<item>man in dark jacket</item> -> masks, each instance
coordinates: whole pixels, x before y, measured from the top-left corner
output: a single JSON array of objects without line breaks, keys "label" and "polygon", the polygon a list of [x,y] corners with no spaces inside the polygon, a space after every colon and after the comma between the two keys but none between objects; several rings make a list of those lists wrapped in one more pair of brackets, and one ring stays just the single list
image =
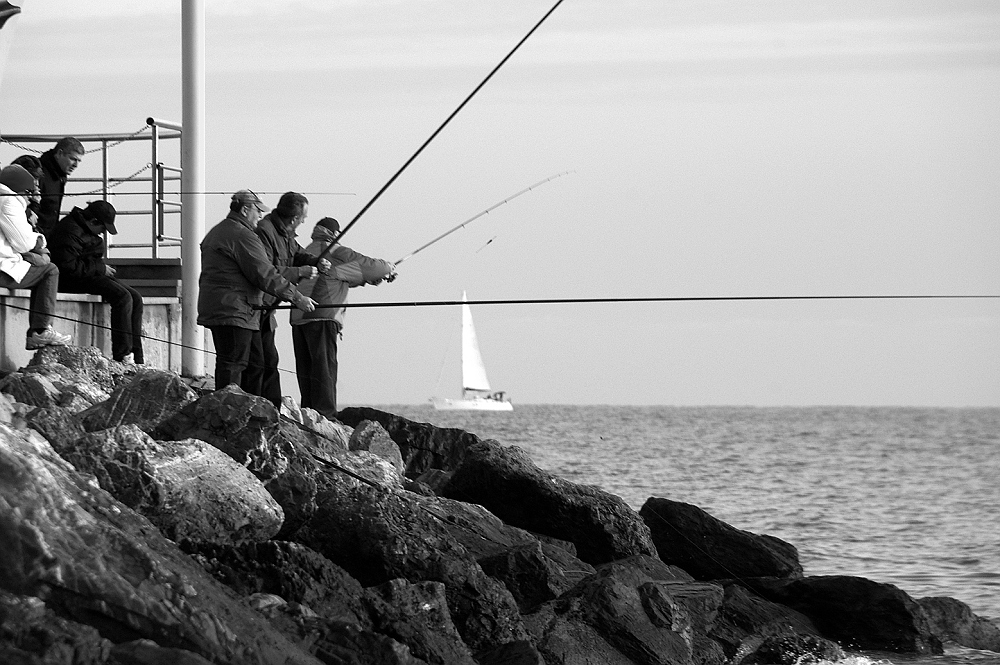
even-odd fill
[{"label": "man in dark jacket", "polygon": [[260,310],[265,292],[281,300],[291,301],[300,311],[313,312],[316,303],[299,292],[291,282],[283,277],[272,264],[260,239],[254,231],[266,207],[256,194],[249,190],[242,190],[233,195],[229,215],[207,233],[201,244],[202,268],[199,281],[198,324],[211,329],[216,352],[215,382],[218,390],[232,383],[240,385],[248,363],[253,332],[260,328]]},{"label": "man in dark jacket", "polygon": [[59,140],[54,147],[40,156],[42,175],[38,180],[40,195],[37,224],[38,231],[46,235],[53,229],[59,220],[62,201],[68,176],[77,168],[85,153],[83,145],[77,138],[66,137]]},{"label": "man in dark jacket", "polygon": [[[308,214],[308,199],[298,192],[286,192],[281,196],[275,209],[263,217],[257,227],[256,231],[271,262],[283,277],[294,284],[315,276],[318,268],[325,272],[329,267],[329,261],[317,259],[315,255],[305,252],[296,239],[296,230],[305,220]],[[243,375],[242,388],[247,392],[263,396],[280,407],[282,393],[280,384],[279,357],[275,341],[276,327],[276,318],[273,311],[264,311],[259,331],[252,336],[248,366]],[[275,299],[264,296],[265,306],[274,305]]]},{"label": "man in dark jacket", "polygon": [[75,207],[49,231],[48,238],[52,261],[59,267],[59,291],[66,293],[84,293],[102,296],[110,305],[112,358],[117,361],[144,364],[142,333],[143,299],[137,290],[120,282],[115,275],[116,270],[105,262],[106,246],[103,233],[118,234],[115,224],[116,210],[109,202],[101,200],[89,203],[85,209]]}]

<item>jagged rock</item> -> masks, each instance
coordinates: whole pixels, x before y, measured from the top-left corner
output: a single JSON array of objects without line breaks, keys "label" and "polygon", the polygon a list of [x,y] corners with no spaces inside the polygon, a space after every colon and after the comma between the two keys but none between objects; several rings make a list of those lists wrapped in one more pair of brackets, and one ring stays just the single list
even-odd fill
[{"label": "jagged rock", "polygon": [[349,448],[349,442],[351,435],[351,429],[342,423],[330,420],[313,409],[309,408],[301,408],[294,419],[309,430],[325,438],[335,442],[338,449],[345,450]]},{"label": "jagged rock", "polygon": [[924,610],[929,620],[932,632],[943,642],[950,641],[972,649],[987,650],[1000,652],[1000,628],[988,620],[974,614],[968,605],[953,598],[945,597],[924,597],[917,601]]},{"label": "jagged rock", "polygon": [[450,498],[483,505],[506,523],[520,528],[573,542],[577,548],[579,558],[591,564],[599,564],[638,554],[657,555],[647,527],[639,516],[621,498],[594,487],[573,484],[543,471],[533,464],[525,451],[516,447],[504,447],[494,441],[483,441],[469,447],[463,461],[440,493]]},{"label": "jagged rock", "polygon": [[266,540],[279,531],[283,517],[281,508],[252,474],[216,448],[195,439],[165,442],[156,442],[135,425],[123,426],[89,434],[58,451],[79,470],[96,476],[100,486],[130,508],[144,515],[169,538],[176,540],[187,538],[226,542]]},{"label": "jagged rock", "polygon": [[398,474],[402,475],[404,471],[404,466],[399,448],[381,425],[372,421],[363,421],[355,427],[349,441],[349,449],[353,451],[364,450],[375,454],[390,462]]},{"label": "jagged rock", "polygon": [[697,506],[654,496],[646,501],[639,513],[649,528],[660,559],[684,569],[697,579],[702,580],[752,577],[801,577],[803,572],[795,546],[774,537],[755,534],[737,529],[715,518]]},{"label": "jagged rock", "polygon": [[18,411],[15,405],[17,403],[14,397],[6,393],[0,392],[0,423],[11,426],[14,424],[15,415]]},{"label": "jagged rock", "polygon": [[0,590],[0,662],[12,665],[16,663],[35,663],[77,665],[104,665],[112,650],[111,642],[103,638],[96,628],[59,617],[37,597],[16,595]]},{"label": "jagged rock", "polygon": [[319,620],[309,625],[309,630],[316,638],[311,650],[325,663],[337,665],[343,664],[356,665],[429,665],[426,661],[412,655],[408,647],[384,635],[361,629],[356,625],[336,620]]},{"label": "jagged rock", "polygon": [[73,412],[62,407],[55,406],[36,409],[28,413],[26,417],[27,426],[37,431],[48,440],[57,451],[67,449],[77,440],[86,434],[79,420]]},{"label": "jagged rock", "polygon": [[24,374],[20,372],[13,372],[0,380],[0,391],[10,395],[18,402],[41,408],[56,406],[59,401],[61,392],[48,377],[36,374]]},{"label": "jagged rock", "polygon": [[505,644],[487,652],[476,654],[477,665],[545,665],[545,661],[529,640],[520,640]]},{"label": "jagged rock", "polygon": [[[706,657],[712,647],[706,637],[723,597],[722,587],[705,583],[654,579],[640,567],[616,561],[601,567],[596,574],[586,579],[558,599],[545,604],[525,619],[526,626],[533,636],[536,646],[548,662],[638,663],[656,665],[697,662],[720,662]],[[578,655],[581,645],[594,650],[596,658]]]},{"label": "jagged rock", "polygon": [[371,629],[372,623],[362,599],[364,592],[363,586],[343,569],[316,552],[298,543],[275,541],[243,544],[239,546],[190,541],[183,541],[180,547],[195,558],[208,572],[242,596],[260,593],[274,594],[290,602],[296,602],[307,606],[321,617],[357,624],[364,629]]},{"label": "jagged rock", "polygon": [[21,433],[0,425],[0,588],[15,594],[45,596],[47,606],[62,617],[99,627],[102,636],[116,643],[145,638],[165,647],[190,650],[214,662],[236,665],[305,664],[318,662],[288,641],[197,566],[147,520],[116,501],[73,469],[35,432]]},{"label": "jagged rock", "polygon": [[413,655],[430,663],[446,665],[476,665],[471,652],[458,633],[449,613],[444,584],[437,582],[425,582],[413,583],[397,579],[369,589],[365,597],[374,621],[374,630],[408,646]]},{"label": "jagged rock", "polygon": [[399,416],[368,407],[349,407],[338,412],[338,420],[352,427],[356,427],[365,420],[378,422],[398,446],[405,465],[405,475],[410,478],[416,478],[429,469],[454,470],[462,461],[468,448],[479,441],[479,437],[463,430],[452,428],[439,428],[429,424],[413,422]]},{"label": "jagged rock", "polygon": [[432,468],[425,471],[418,476],[414,482],[420,483],[429,488],[434,495],[439,495],[442,489],[451,478],[452,473],[437,469]]},{"label": "jagged rock", "polygon": [[943,654],[942,643],[933,633],[926,614],[917,602],[897,587],[857,577],[845,576],[815,576],[794,580],[777,580],[759,579],[741,581],[764,598],[797,610],[809,618],[824,637],[834,640],[849,649],[873,650],[925,654]]},{"label": "jagged rock", "polygon": [[592,566],[570,556],[558,548],[543,545],[539,540],[503,550],[495,554],[477,559],[481,566],[488,575],[503,582],[517,602],[522,613],[526,613],[541,603],[554,599],[571,588],[585,576],[594,572]]},{"label": "jagged rock", "polygon": [[792,609],[761,598],[739,584],[735,582],[726,584],[724,599],[715,622],[708,634],[721,645],[726,658],[736,665],[758,651],[762,654],[774,652],[774,643],[760,651],[767,640],[773,637],[783,637],[794,638],[778,643],[790,645],[809,643],[817,646],[826,642],[825,650],[833,653],[840,649],[837,645],[821,638],[819,631],[806,616]]},{"label": "jagged rock", "polygon": [[24,373],[43,373],[55,382],[66,385],[90,383],[109,395],[142,369],[141,366],[124,364],[108,359],[95,347],[63,346],[48,346],[38,350],[26,366],[20,370]]},{"label": "jagged rock", "polygon": [[150,640],[136,640],[129,642],[114,645],[112,652],[112,660],[115,665],[210,665],[209,661],[196,654],[186,650],[162,647]]},{"label": "jagged rock", "polygon": [[756,639],[752,645],[746,644],[745,649],[729,662],[730,665],[799,665],[823,662],[837,662],[845,658],[845,653],[836,643],[815,636],[791,633],[770,635]]},{"label": "jagged rock", "polygon": [[468,550],[451,535],[442,523],[447,519],[435,499],[361,483],[349,476],[328,470],[321,474],[316,513],[296,536],[296,540],[314,549],[344,568],[367,587],[400,578],[414,582],[435,581],[444,583],[453,621],[466,644],[476,653],[525,636],[516,604],[505,587],[485,574]]},{"label": "jagged rock", "polygon": [[162,420],[177,412],[187,404],[196,399],[196,394],[176,374],[152,369],[143,369],[132,380],[115,390],[107,400],[93,406],[79,414],[82,423],[87,432],[109,429],[120,425],[135,424],[145,431],[150,431]]}]

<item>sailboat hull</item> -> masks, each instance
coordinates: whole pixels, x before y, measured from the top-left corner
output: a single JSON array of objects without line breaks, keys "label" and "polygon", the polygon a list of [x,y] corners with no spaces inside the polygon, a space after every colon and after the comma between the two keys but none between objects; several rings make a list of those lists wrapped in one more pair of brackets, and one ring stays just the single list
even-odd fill
[{"label": "sailboat hull", "polygon": [[481,398],[455,399],[443,398],[432,398],[431,400],[433,405],[436,410],[450,411],[513,411],[513,404],[509,401],[502,401],[493,399]]}]

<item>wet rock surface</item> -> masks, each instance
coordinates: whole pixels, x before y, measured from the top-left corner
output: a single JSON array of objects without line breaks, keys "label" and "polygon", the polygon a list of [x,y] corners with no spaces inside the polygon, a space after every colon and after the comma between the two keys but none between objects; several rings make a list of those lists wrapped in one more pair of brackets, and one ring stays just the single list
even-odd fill
[{"label": "wet rock surface", "polygon": [[896,587],[853,576],[805,576],[794,545],[723,523],[697,507],[655,496],[638,512],[599,488],[576,485],[539,470],[522,450],[457,430],[442,429],[369,408],[344,409],[337,423],[287,401],[280,409],[233,386],[199,396],[174,375],[111,362],[93,349],[65,347],[39,350],[30,364],[0,381],[0,662],[110,664],[171,663],[421,665],[428,663],[498,665],[600,664],[741,665],[836,660],[851,648],[936,655],[944,642],[1000,651],[1000,629],[953,598],[913,599]]}]

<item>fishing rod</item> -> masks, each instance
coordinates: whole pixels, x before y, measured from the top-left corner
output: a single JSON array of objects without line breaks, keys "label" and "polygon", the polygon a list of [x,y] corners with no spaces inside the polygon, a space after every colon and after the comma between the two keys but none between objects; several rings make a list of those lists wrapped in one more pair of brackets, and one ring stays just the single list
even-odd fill
[{"label": "fishing rod", "polygon": [[[646,297],[624,298],[566,298],[542,299],[473,300],[468,301],[454,300],[365,303],[318,304],[316,309],[337,307],[354,308],[379,308],[470,305],[509,305],[544,304],[632,303],[671,302],[770,301],[847,300],[904,300],[927,299],[1000,299],[1000,295],[806,295],[804,296],[728,296],[706,297]],[[293,305],[280,305],[277,309],[291,309]],[[257,305],[253,309],[265,309],[265,306]]]},{"label": "fishing rod", "polygon": [[533,184],[506,198],[473,216],[451,229],[411,252],[402,258],[394,262],[396,266],[449,235],[504,204],[548,182],[566,174],[571,173],[571,171],[564,171]]},{"label": "fishing rod", "polygon": [[319,256],[320,260],[324,258],[340,240],[394,182],[403,172],[479,91],[556,9],[564,0],[557,0],[549,10],[476,87],[430,136],[410,157],[340,232]]}]

